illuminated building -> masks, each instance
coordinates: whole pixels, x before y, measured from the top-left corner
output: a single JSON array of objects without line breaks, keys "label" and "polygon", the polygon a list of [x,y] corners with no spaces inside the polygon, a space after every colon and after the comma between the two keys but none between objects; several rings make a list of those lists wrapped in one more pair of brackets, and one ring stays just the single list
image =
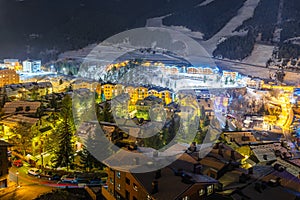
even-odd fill
[{"label": "illuminated building", "polygon": [[27,83],[23,83],[6,85],[5,88],[6,93],[9,99],[14,100],[37,100],[42,98],[40,97],[50,94],[52,94],[53,90],[53,88],[51,82],[25,82]]},{"label": "illuminated building", "polygon": [[88,81],[81,80],[77,80],[72,83],[72,88],[73,90],[82,89],[87,89],[91,91],[92,92],[96,91],[98,87],[99,88],[100,87],[100,83],[96,82]]},{"label": "illuminated building", "polygon": [[160,94],[159,99],[160,97],[163,101],[165,105],[167,105],[171,103],[172,102],[173,102],[172,96],[171,92],[167,90],[162,90],[164,91],[159,92],[159,96]]},{"label": "illuminated building", "polygon": [[133,86],[127,86],[125,89],[125,93],[127,93],[129,95],[130,99],[133,99],[133,97],[135,89]]},{"label": "illuminated building", "polygon": [[179,73],[179,69],[175,66],[170,66],[172,67],[167,67],[165,68],[168,73],[174,74],[178,74]]},{"label": "illuminated building", "polygon": [[8,149],[6,148],[13,146],[8,143],[4,141],[0,140],[0,173],[0,188],[6,188],[7,186],[8,168],[9,168],[8,155],[7,156]]},{"label": "illuminated building", "polygon": [[24,61],[23,62],[23,72],[26,72],[33,73],[41,71],[41,60],[26,60]]},{"label": "illuminated building", "polygon": [[4,68],[11,69],[11,70],[20,71],[22,70],[22,66],[19,61],[18,59],[4,59]]},{"label": "illuminated building", "polygon": [[224,79],[228,78],[235,81],[237,78],[239,74],[237,73],[239,72],[225,71],[224,69],[223,74],[223,78],[226,78]]},{"label": "illuminated building", "polygon": [[155,172],[139,173],[130,173],[114,170],[110,168],[107,168],[108,177],[107,180],[107,188],[102,187],[102,194],[105,199],[125,199],[134,200],[143,199],[147,200],[168,199],[182,199],[197,200],[205,199],[214,194],[217,187],[218,181],[210,177],[204,175],[200,175],[199,170],[200,163],[187,154],[183,154],[182,156],[169,166]]},{"label": "illuminated building", "polygon": [[154,88],[150,88],[148,91],[148,96],[153,96],[157,97],[161,99],[165,105],[167,105],[174,101],[173,100],[171,91],[168,90],[163,88],[155,87]]},{"label": "illuminated building", "polygon": [[14,101],[12,102],[6,102],[3,108],[3,110],[4,114],[8,115],[17,114],[21,114],[25,116],[33,117],[37,117],[40,116],[42,108],[41,107],[41,102],[37,102],[21,101]]},{"label": "illuminated building", "polygon": [[122,86],[124,85],[119,84],[115,85],[114,90],[114,95],[115,97],[124,93],[124,88],[126,87]]},{"label": "illuminated building", "polygon": [[150,90],[149,88],[148,95],[151,96],[159,97],[159,93],[156,89],[152,88]]},{"label": "illuminated building", "polygon": [[197,68],[193,67],[189,67],[188,69],[187,67],[187,73],[190,74],[198,74],[199,72]]},{"label": "illuminated building", "polygon": [[114,90],[115,86],[112,84],[106,84],[102,85],[102,93],[104,100],[110,100],[112,99],[114,94]]},{"label": "illuminated building", "polygon": [[132,96],[132,102],[136,103],[138,100],[142,100],[147,97],[148,97],[148,89],[144,87],[138,87],[134,89],[134,94]]},{"label": "illuminated building", "polygon": [[19,83],[19,75],[13,70],[7,69],[3,69],[5,70],[0,70],[0,87],[3,87],[4,85],[13,84]]}]

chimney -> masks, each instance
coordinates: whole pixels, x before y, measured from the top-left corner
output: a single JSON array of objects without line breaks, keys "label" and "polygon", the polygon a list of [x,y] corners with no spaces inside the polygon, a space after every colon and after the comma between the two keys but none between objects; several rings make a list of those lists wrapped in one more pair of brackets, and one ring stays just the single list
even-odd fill
[{"label": "chimney", "polygon": [[202,166],[199,164],[194,164],[194,169],[193,173],[197,174],[201,174],[201,172]]},{"label": "chimney", "polygon": [[218,152],[219,155],[223,157],[223,150],[221,145],[219,145]]},{"label": "chimney", "polygon": [[281,185],[281,178],[279,177],[276,178],[276,183],[277,185]]},{"label": "chimney", "polygon": [[155,179],[159,179],[162,175],[161,174],[161,170],[157,170],[155,174]]},{"label": "chimney", "polygon": [[176,176],[182,176],[183,172],[183,169],[181,168],[179,168],[176,173]]},{"label": "chimney", "polygon": [[268,160],[268,156],[265,154],[264,153],[263,158],[264,160]]},{"label": "chimney", "polygon": [[190,152],[195,152],[196,150],[196,144],[197,143],[193,142],[188,149]]},{"label": "chimney", "polygon": [[220,147],[219,143],[216,143],[213,148],[214,149],[219,149],[219,145]]},{"label": "chimney", "polygon": [[248,174],[253,174],[253,167],[252,167],[248,169]]},{"label": "chimney", "polygon": [[156,180],[155,179],[152,183],[152,194],[154,194],[158,193],[158,181]]},{"label": "chimney", "polygon": [[236,160],[235,155],[235,151],[233,150],[231,150],[231,154],[230,158],[234,161]]}]

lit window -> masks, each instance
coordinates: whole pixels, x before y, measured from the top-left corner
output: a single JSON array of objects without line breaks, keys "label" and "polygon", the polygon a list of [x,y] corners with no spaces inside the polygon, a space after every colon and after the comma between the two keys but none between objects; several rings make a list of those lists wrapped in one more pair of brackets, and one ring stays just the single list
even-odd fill
[{"label": "lit window", "polygon": [[136,184],[134,182],[133,185],[133,189],[136,191],[138,191],[138,188]]},{"label": "lit window", "polygon": [[119,170],[117,173],[117,177],[120,178],[121,176],[121,174]]},{"label": "lit window", "polygon": [[189,200],[191,199],[187,196],[186,196],[181,199],[183,200]]},{"label": "lit window", "polygon": [[207,195],[209,195],[213,193],[213,185],[211,185],[207,187]]},{"label": "lit window", "polygon": [[199,192],[199,196],[203,196],[205,194],[205,190],[204,189],[200,189]]},{"label": "lit window", "polygon": [[118,190],[122,189],[121,188],[120,184],[118,184],[117,187]]}]

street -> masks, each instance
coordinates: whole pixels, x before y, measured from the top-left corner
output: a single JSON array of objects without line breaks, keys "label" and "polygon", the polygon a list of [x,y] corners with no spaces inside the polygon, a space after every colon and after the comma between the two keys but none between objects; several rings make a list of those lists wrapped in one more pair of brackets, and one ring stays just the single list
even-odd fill
[{"label": "street", "polygon": [[[0,191],[0,199],[3,200],[24,200],[33,199],[44,193],[50,192],[55,187],[48,186],[46,185],[47,181],[40,179],[36,177],[30,176],[26,174],[27,168],[25,167],[15,168],[17,167],[12,167],[9,171],[8,182],[8,188],[4,189]],[[18,170],[19,174],[17,175],[16,173]],[[16,187],[19,185],[21,187]]]}]

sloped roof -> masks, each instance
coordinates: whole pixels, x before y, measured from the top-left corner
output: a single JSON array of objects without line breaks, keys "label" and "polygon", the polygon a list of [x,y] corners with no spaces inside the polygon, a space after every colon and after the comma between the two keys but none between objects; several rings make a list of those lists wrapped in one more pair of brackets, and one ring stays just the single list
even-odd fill
[{"label": "sloped roof", "polygon": [[12,127],[19,123],[26,123],[32,125],[33,125],[40,119],[28,117],[18,114],[19,115],[13,115],[1,120],[1,124],[2,123],[10,127]]},{"label": "sloped roof", "polygon": [[[218,181],[210,177],[204,175],[196,174],[192,173],[192,169],[194,166],[194,164],[198,164],[198,162],[188,154],[185,153],[175,161],[169,166],[161,169],[161,177],[157,179],[158,183],[158,192],[152,195],[155,199],[175,199],[179,196],[194,184],[213,184],[218,183]],[[146,173],[132,174],[139,182],[150,195],[152,191],[152,183],[154,179],[155,181],[155,176],[156,172],[150,172]],[[190,177],[191,183],[186,183],[182,182],[182,176],[178,175],[175,173],[179,168],[182,169],[182,173]]]},{"label": "sloped roof", "polygon": [[[2,109],[5,114],[12,114],[16,112],[16,108],[21,107],[23,108],[22,113],[30,114],[34,114],[38,111],[36,110],[41,107],[41,102],[37,102],[21,101],[12,101],[14,102],[9,102],[5,103],[4,108]],[[27,105],[30,109],[26,111],[26,109]]]},{"label": "sloped roof", "polygon": [[202,159],[201,158],[200,164],[204,166],[213,168],[219,170],[221,170],[225,165],[226,164],[217,159],[213,157],[206,157]]},{"label": "sloped roof", "polygon": [[13,146],[13,145],[6,142],[2,140],[0,140],[0,147],[8,147]]}]

